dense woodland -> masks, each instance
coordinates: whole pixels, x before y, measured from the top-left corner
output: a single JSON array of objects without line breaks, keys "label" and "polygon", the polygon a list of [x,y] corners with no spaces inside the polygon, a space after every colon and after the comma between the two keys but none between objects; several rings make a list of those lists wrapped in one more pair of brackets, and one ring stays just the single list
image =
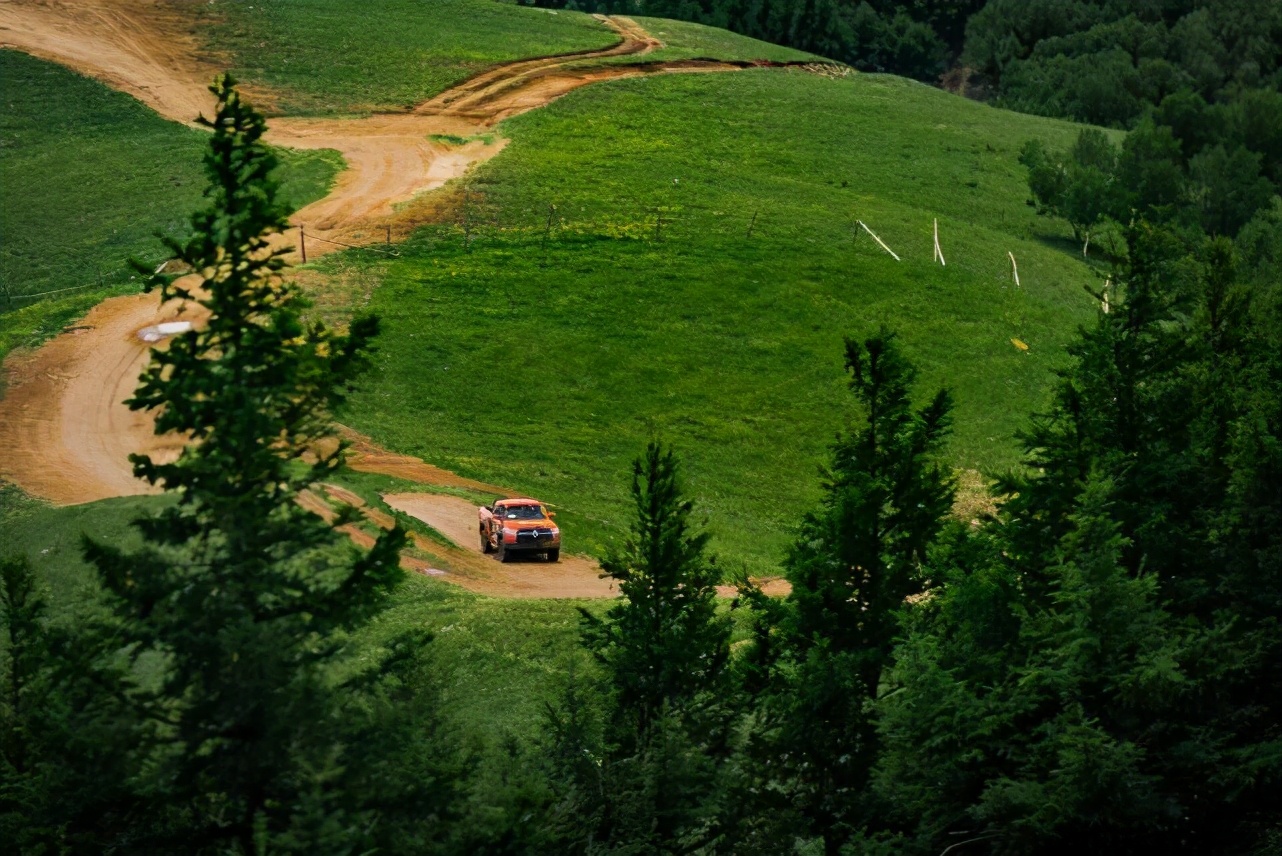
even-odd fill
[{"label": "dense woodland", "polygon": [[668,17],[700,22],[815,53],[867,71],[895,73],[945,85],[1011,109],[1133,131],[1118,152],[1102,134],[1085,137],[1072,153],[1051,163],[1043,151],[1025,153],[1035,173],[1032,189],[1041,208],[1066,217],[1086,246],[1093,228],[1106,219],[1125,224],[1133,210],[1155,224],[1192,220],[1209,234],[1233,236],[1282,189],[1282,5],[1272,0],[1031,0],[859,0],[539,0],[538,5]]},{"label": "dense woodland", "polygon": [[1210,104],[1232,103],[1244,93],[1259,88],[1277,93],[1282,84],[1282,6],[1270,0],[904,0],[571,0],[538,0],[537,5],[674,18],[699,22],[822,55],[866,71],[889,72],[934,82],[947,72],[951,85],[964,85],[1013,109],[1117,127],[1130,127],[1169,96],[1186,92]]},{"label": "dense woodland", "polygon": [[[1025,146],[1032,202],[1108,254],[1111,273],[1096,294],[1101,311],[1075,340],[1049,406],[1021,437],[1026,464],[995,483],[996,512],[978,520],[951,517],[956,485],[946,457],[953,401],[948,390],[923,389],[893,330],[846,331],[844,359],[860,414],[833,442],[818,507],[797,510],[798,536],[782,567],[792,594],[770,599],[744,578],[732,605],[714,599],[724,577],[681,480],[680,436],[641,449],[631,476],[635,515],[628,541],[602,563],[624,595],[605,614],[583,612],[581,642],[598,667],[570,678],[535,742],[512,741],[500,759],[476,757],[441,726],[429,638],[415,634],[354,654],[351,636],[377,616],[400,578],[398,529],[362,553],[293,500],[340,464],[339,455],[309,455],[330,432],[326,416],[358,376],[378,329],[372,318],[339,333],[301,321],[304,305],[262,237],[284,225],[259,118],[224,81],[208,156],[209,202],[171,253],[209,276],[210,325],[156,354],[132,405],[199,439],[173,464],[136,458],[136,471],[176,498],[139,524],[140,549],[85,542],[105,594],[99,615],[71,629],[52,626],[26,558],[4,558],[0,837],[26,853],[989,853],[1282,853],[1282,281],[1282,97],[1277,94],[1281,12],[1271,3],[767,3],[644,3],[641,12],[699,18],[852,61],[882,44],[880,67],[931,77],[962,56],[1005,103],[1069,115],[1100,100],[1056,83],[1088,69],[1130,99],[1091,119],[1135,128],[1122,142],[1088,129],[1067,153]],[[151,285],[171,297],[178,287],[162,274]]]}]

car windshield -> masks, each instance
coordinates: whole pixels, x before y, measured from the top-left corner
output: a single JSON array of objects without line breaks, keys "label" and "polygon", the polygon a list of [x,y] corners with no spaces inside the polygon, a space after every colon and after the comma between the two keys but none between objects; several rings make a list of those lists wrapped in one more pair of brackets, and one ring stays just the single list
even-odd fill
[{"label": "car windshield", "polygon": [[514,520],[532,520],[541,519],[545,517],[542,507],[537,505],[518,505],[516,506],[507,506],[502,509],[502,514],[505,519]]}]

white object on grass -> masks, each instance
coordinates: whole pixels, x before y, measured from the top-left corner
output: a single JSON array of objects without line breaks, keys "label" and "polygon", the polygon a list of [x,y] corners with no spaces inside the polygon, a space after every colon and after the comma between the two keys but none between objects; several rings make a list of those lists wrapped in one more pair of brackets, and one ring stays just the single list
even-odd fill
[{"label": "white object on grass", "polygon": [[191,321],[176,321],[174,322],[165,322],[155,325],[146,327],[138,331],[138,337],[143,341],[149,343],[157,342],[164,338],[188,332],[194,328]]},{"label": "white object on grass", "polygon": [[897,261],[901,261],[900,257],[883,242],[862,220],[857,220],[858,224],[888,253]]}]

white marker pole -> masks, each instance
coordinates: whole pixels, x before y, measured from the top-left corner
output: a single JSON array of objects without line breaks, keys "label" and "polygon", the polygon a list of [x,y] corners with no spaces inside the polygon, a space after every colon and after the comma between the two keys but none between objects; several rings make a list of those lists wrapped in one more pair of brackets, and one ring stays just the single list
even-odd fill
[{"label": "white marker pole", "polygon": [[1011,261],[1012,265],[1013,279],[1016,286],[1019,287],[1020,283],[1018,272],[1017,264],[1012,252],[1008,251],[1008,255]]},{"label": "white marker pole", "polygon": [[888,253],[897,261],[901,261],[900,257],[883,242],[862,220],[857,220],[858,224]]},{"label": "white marker pole", "polygon": [[940,245],[938,233],[938,223],[937,218],[934,221],[934,249],[935,257],[942,266],[947,266]]}]

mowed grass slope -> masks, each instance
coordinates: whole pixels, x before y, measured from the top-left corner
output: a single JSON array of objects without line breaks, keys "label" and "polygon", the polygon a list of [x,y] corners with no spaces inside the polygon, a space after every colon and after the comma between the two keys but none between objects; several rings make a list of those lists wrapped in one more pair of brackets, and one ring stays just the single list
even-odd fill
[{"label": "mowed grass slope", "polygon": [[291,115],[318,115],[406,109],[497,64],[521,59],[602,49],[618,43],[618,35],[590,16],[580,12],[544,10],[485,0],[381,0],[376,4],[354,4],[349,0],[225,0],[201,12],[201,34],[213,55],[244,82],[275,94],[274,110]]},{"label": "mowed grass slope", "polygon": [[[546,703],[555,703],[572,669],[582,677],[593,670],[588,657],[577,645],[578,605],[600,610],[604,602],[546,601],[507,601],[476,596],[448,583],[409,575],[391,598],[390,609],[356,638],[354,652],[381,645],[404,630],[429,629],[435,636],[428,648],[441,681],[443,712],[462,733],[480,744],[497,744],[507,732],[531,738],[540,729]],[[0,487],[0,557],[21,553],[32,559],[53,621],[71,625],[102,614],[101,591],[94,569],[83,559],[83,536],[132,550],[142,542],[129,523],[140,514],[156,510],[165,498],[117,499],[58,509],[26,498],[12,487]]]},{"label": "mowed grass slope", "polygon": [[[207,134],[160,118],[134,99],[58,66],[15,51],[0,50],[0,77],[4,82],[4,110],[0,112],[0,301],[0,358],[12,347],[38,341],[110,294],[133,289],[129,258],[158,262],[166,256],[154,233],[186,234],[190,213],[200,205],[206,181],[202,170]],[[336,152],[278,152],[285,166],[278,174],[284,198],[297,207],[324,195],[342,163]]]},{"label": "mowed grass slope", "polygon": [[668,19],[637,16],[627,16],[664,44],[662,47],[640,56],[627,56],[607,58],[606,63],[640,63],[674,61],[693,59],[711,59],[729,61],[801,62],[819,58],[812,54],[748,37],[722,29],[699,24]]},{"label": "mowed grass slope", "polygon": [[[750,71],[715,75],[665,75],[592,86],[503,125],[512,145],[471,177],[468,194],[458,193],[460,223],[422,231],[384,271],[370,307],[385,319],[377,366],[340,416],[381,442],[457,471],[537,495],[590,524],[566,535],[570,550],[597,549],[626,525],[628,464],[651,436],[671,439],[685,460],[690,492],[708,516],[722,557],[764,574],[776,568],[799,518],[818,497],[818,466],[853,410],[842,365],[843,334],[866,335],[884,324],[897,331],[922,372],[921,395],[947,385],[958,400],[951,456],[959,468],[1001,469],[1018,460],[1013,434],[1041,404],[1073,330],[1096,310],[1081,286],[1094,278],[1056,227],[1030,210],[1017,150],[1031,136],[1062,148],[1077,134],[1077,126],[994,110],[901,79],[874,75],[831,80],[800,72]],[[862,218],[904,259],[897,263],[854,227]],[[937,216],[947,267],[932,263],[932,222]],[[1012,283],[1008,250],[1019,260],[1022,288]]]}]

